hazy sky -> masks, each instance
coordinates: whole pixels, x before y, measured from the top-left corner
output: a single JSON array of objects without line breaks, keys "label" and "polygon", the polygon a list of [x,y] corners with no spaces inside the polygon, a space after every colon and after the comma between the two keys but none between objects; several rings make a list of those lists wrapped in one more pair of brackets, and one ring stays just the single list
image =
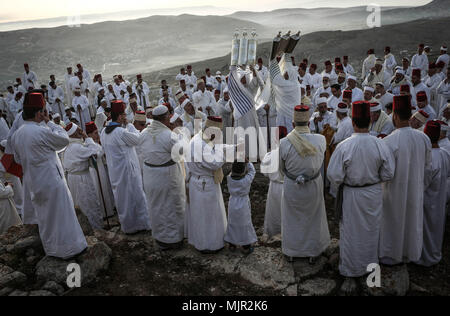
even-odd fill
[{"label": "hazy sky", "polygon": [[56,1],[54,0],[17,0],[11,1],[5,0],[1,0],[0,9],[0,22],[18,21],[67,16],[78,14],[106,13],[129,10],[171,8],[180,7],[187,7],[209,5],[231,9],[236,11],[241,10],[263,11],[289,7],[303,7],[308,8],[321,6],[338,7],[346,7],[364,5],[375,3],[384,6],[411,6],[422,5],[432,1],[430,0],[349,0],[332,1],[328,0],[321,1],[303,0],[244,0],[210,1],[196,0],[153,0],[149,1],[137,0],[71,0],[73,1],[63,0]]}]

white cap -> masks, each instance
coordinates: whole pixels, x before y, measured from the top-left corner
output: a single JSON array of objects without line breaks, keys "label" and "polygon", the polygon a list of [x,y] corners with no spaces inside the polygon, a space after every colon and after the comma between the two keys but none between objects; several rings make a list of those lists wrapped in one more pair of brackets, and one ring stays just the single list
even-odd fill
[{"label": "white cap", "polygon": [[180,118],[180,116],[176,113],[175,113],[170,120],[170,121],[171,124],[175,123],[178,118]]},{"label": "white cap", "polygon": [[374,93],[375,90],[371,87],[369,86],[365,86],[364,88],[364,92],[368,91]]},{"label": "white cap", "polygon": [[380,86],[384,87],[384,83],[380,82],[377,82],[376,85],[380,85]]},{"label": "white cap", "polygon": [[349,75],[347,79],[348,80],[352,80],[357,81],[357,78],[355,76],[351,75]]},{"label": "white cap", "polygon": [[445,51],[446,52],[447,51],[447,47],[446,46],[442,46],[440,49],[441,51]]},{"label": "white cap", "polygon": [[98,88],[98,92],[101,92],[99,91],[104,90],[104,86],[103,88],[102,86]]},{"label": "white cap", "polygon": [[404,76],[405,74],[405,72],[401,69],[397,69],[396,74],[400,74]]},{"label": "white cap", "polygon": [[52,117],[54,118],[52,119],[61,118],[60,114],[58,113],[54,114]]},{"label": "white cap", "polygon": [[223,74],[219,71],[217,71],[216,74],[216,76],[220,76]]},{"label": "white cap", "polygon": [[330,75],[327,73],[326,73],[322,75],[322,78],[326,78],[330,79]]},{"label": "white cap", "polygon": [[69,137],[73,135],[78,129],[79,127],[74,123],[72,123],[72,126],[68,132],[67,130],[67,134],[69,135]]},{"label": "white cap", "polygon": [[157,107],[153,109],[152,113],[154,116],[158,116],[166,114],[168,111],[168,107],[167,107],[163,105],[161,105],[157,106]]},{"label": "white cap", "polygon": [[370,108],[370,112],[374,112],[381,111],[382,109],[381,103],[380,105],[379,103],[375,106],[371,106]]},{"label": "white cap", "polygon": [[324,97],[320,97],[322,98],[318,98],[317,101],[317,105],[324,103],[328,104],[328,99]]}]

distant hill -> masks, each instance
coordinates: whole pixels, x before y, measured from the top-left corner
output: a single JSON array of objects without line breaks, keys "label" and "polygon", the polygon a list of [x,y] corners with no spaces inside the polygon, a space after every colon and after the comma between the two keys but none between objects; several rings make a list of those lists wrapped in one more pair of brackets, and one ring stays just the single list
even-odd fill
[{"label": "distant hill", "polygon": [[[349,8],[318,8],[312,9],[292,8],[282,9],[266,12],[237,12],[228,16],[272,27],[276,27],[285,29],[290,28],[293,30],[301,29],[305,33],[316,31],[338,29],[342,30],[361,29],[367,29],[367,17],[371,14],[367,10],[367,6],[360,6]],[[450,17],[450,0],[435,0],[427,5],[416,7],[381,7],[381,25],[401,23],[419,19]]]},{"label": "distant hill", "polygon": [[[401,58],[405,56],[409,58],[415,54],[419,42],[423,42],[434,49],[429,58],[434,61],[439,53],[440,46],[444,43],[450,44],[450,33],[446,30],[450,29],[450,19],[438,19],[436,20],[420,20],[394,25],[389,25],[378,28],[364,30],[344,31],[327,31],[311,33],[302,37],[294,53],[297,61],[308,58],[310,62],[318,64],[320,72],[324,68],[323,63],[328,59],[333,59],[338,56],[348,55],[359,76],[360,70],[368,48],[374,48],[377,56],[383,57],[384,46],[391,46],[398,63],[401,63]],[[215,71],[220,70],[228,74],[230,59],[230,54],[222,57],[207,60],[193,64],[193,68],[197,71],[197,76],[203,76],[205,68],[210,68]],[[175,76],[179,71],[179,66],[160,71],[146,74],[144,79],[155,85],[162,79],[166,79],[173,84]],[[271,49],[271,42],[259,44],[258,51],[258,56],[263,56],[267,65]]]},{"label": "distant hill", "polygon": [[149,71],[163,68],[189,60],[201,60],[213,56],[220,56],[230,48],[230,39],[236,28],[244,26],[257,29],[262,32],[266,32],[266,28],[256,23],[246,22],[229,17],[181,15],[179,16],[154,16],[142,19],[119,22],[106,22],[71,28],[66,26],[62,27],[43,29],[32,29],[7,32],[0,32],[0,40],[2,47],[0,54],[0,85],[6,85],[23,73],[23,63],[28,62],[44,83],[48,81],[48,76],[54,72],[61,79],[67,66],[74,66],[81,61],[92,73],[101,72],[108,77],[118,73],[128,74],[143,71]]}]

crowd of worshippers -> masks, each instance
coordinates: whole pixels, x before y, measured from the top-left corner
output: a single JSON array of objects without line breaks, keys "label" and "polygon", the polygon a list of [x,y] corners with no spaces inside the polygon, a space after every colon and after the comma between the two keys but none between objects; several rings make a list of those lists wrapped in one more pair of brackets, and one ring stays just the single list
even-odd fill
[{"label": "crowd of worshippers", "polygon": [[[79,63],[75,74],[69,67],[62,86],[52,74],[50,85],[39,85],[37,76],[25,63],[25,72],[0,100],[0,134],[2,162],[0,166],[0,233],[15,225],[37,224],[46,255],[65,259],[74,257],[86,249],[87,244],[76,215],[75,206],[83,212],[94,229],[105,229],[107,219],[117,214],[123,232],[127,234],[150,230],[161,250],[182,248],[184,238],[201,253],[216,253],[226,247],[249,254],[258,240],[252,223],[250,189],[256,170],[251,160],[233,162],[226,182],[230,196],[227,213],[222,192],[224,161],[187,159],[174,162],[172,155],[177,128],[184,127],[191,133],[191,155],[195,154],[196,143],[214,153],[232,145],[215,146],[214,136],[204,133],[205,129],[220,130],[231,127],[278,128],[279,146],[269,143],[267,155],[260,161],[261,169],[279,158],[279,168],[266,174],[270,181],[267,197],[263,239],[281,235],[283,253],[289,260],[308,257],[312,264],[331,244],[324,199],[324,190],[336,199],[336,216],[340,225],[340,273],[347,278],[365,276],[369,264],[378,263],[393,265],[411,262],[427,266],[437,265],[441,261],[447,208],[450,195],[450,74],[448,49],[442,45],[439,58],[434,62],[428,60],[427,47],[421,44],[411,61],[404,57],[400,66],[388,46],[380,59],[371,48],[363,64],[361,76],[357,76],[348,56],[325,62],[323,72],[305,59],[297,66],[291,52],[281,50],[272,55],[266,67],[261,57],[255,66],[231,67],[228,76],[206,69],[205,75],[198,78],[190,65],[181,69],[172,88],[163,80],[158,92],[160,99],[151,101],[149,86],[140,74],[132,84],[119,74],[108,84],[99,73],[92,78],[89,72]],[[200,120],[202,128],[198,131],[193,127]]]}]

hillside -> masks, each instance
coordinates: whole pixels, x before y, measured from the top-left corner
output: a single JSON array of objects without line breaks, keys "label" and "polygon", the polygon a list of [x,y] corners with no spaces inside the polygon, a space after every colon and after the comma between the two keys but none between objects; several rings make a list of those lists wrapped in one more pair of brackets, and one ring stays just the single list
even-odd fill
[{"label": "hillside", "polygon": [[[385,46],[390,46],[399,64],[402,56],[410,57],[415,53],[418,43],[422,42],[434,48],[429,60],[436,59],[440,46],[444,43],[450,44],[450,35],[447,31],[450,27],[450,19],[438,19],[436,20],[421,20],[395,25],[389,25],[378,28],[355,31],[328,31],[311,33],[303,36],[294,53],[297,61],[307,57],[313,63],[318,64],[320,71],[323,67],[323,62],[327,59],[339,56],[348,55],[353,66],[357,69],[361,69],[361,64],[365,57],[368,48],[374,48],[377,56],[383,56],[383,50]],[[222,57],[207,60],[193,64],[193,68],[197,70],[197,75],[203,75],[203,70],[208,67],[214,70],[228,71],[230,60],[230,54]],[[147,81],[154,84],[163,78],[173,81],[181,66],[175,67],[145,75]],[[258,48],[258,56],[263,56],[267,65],[272,43],[261,43]]]}]

